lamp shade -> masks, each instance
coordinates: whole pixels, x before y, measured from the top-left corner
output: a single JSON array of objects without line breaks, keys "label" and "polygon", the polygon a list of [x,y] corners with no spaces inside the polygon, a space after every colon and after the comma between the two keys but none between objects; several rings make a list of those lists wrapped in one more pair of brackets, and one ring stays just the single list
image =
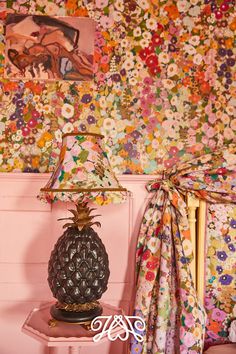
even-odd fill
[{"label": "lamp shade", "polygon": [[63,135],[62,145],[58,162],[52,175],[45,187],[40,190],[39,198],[44,201],[51,202],[59,200],[64,201],[82,202],[91,200],[98,204],[119,203],[126,199],[126,194],[127,190],[121,186],[111,168],[107,155],[102,146],[102,135],[93,133],[79,133],[71,133]]}]

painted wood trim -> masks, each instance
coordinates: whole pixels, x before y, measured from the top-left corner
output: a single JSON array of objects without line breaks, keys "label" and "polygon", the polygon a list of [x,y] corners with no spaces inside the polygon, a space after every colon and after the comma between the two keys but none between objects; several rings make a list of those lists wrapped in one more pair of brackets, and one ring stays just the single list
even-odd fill
[{"label": "painted wood trim", "polygon": [[[0,181],[3,180],[12,181],[10,180],[19,181],[29,181],[41,182],[42,180],[42,186],[45,182],[45,185],[49,179],[51,175],[51,173],[23,173],[17,172],[13,173],[9,172],[10,173],[1,172],[0,175]],[[119,174],[115,176],[117,177],[119,181],[130,182],[138,182],[147,181],[147,182],[154,179],[160,178],[163,176],[161,174],[151,175],[145,175],[123,174]]]},{"label": "painted wood trim", "polygon": [[188,217],[189,222],[191,239],[192,243],[193,255],[193,259],[191,263],[190,264],[190,268],[192,276],[193,281],[195,288],[197,287],[196,283],[196,279],[197,259],[197,242],[196,223],[197,222],[196,215],[196,211],[199,206],[199,200],[189,193],[187,196]]},{"label": "painted wood trim", "polygon": [[200,200],[198,214],[198,221],[197,242],[197,291],[200,301],[204,304],[205,280],[205,250],[206,234],[207,212],[207,204],[204,200]]},{"label": "painted wood trim", "polygon": [[[46,184],[52,173],[42,173],[38,174],[17,172],[15,173],[0,173],[0,183],[16,183],[22,185],[22,187],[31,185],[30,192],[23,196],[20,189],[19,191],[14,190],[6,191],[4,187],[0,191],[0,210],[7,211],[16,211],[20,209],[22,211],[44,211],[51,212],[51,204],[45,204],[37,200],[35,196],[35,190],[37,191]],[[189,193],[187,200],[188,216],[190,227],[191,238],[193,246],[194,259],[191,264],[191,269],[192,277],[200,298],[203,302],[204,290],[204,258],[205,254],[204,250],[206,215],[206,203],[193,197]],[[157,179],[161,179],[162,175],[123,175],[116,175],[120,183],[125,183],[128,189],[134,189],[130,186],[134,186],[135,191],[136,187],[144,189],[147,182]],[[134,229],[133,210],[133,198],[131,194],[129,201],[129,242],[132,238],[132,230]],[[147,196],[143,199],[145,201],[151,198],[147,191]],[[197,220],[196,217],[196,211],[200,205]]]}]

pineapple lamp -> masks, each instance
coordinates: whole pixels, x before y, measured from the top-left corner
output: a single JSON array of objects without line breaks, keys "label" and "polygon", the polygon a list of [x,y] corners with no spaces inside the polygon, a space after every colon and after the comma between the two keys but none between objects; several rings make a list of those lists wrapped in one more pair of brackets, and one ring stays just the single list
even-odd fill
[{"label": "pineapple lamp", "polygon": [[[91,216],[93,209],[88,208],[88,202],[92,201],[97,204],[119,203],[125,200],[127,190],[121,187],[110,166],[107,155],[102,146],[102,135],[91,133],[83,133],[79,132],[66,134],[63,137],[61,150],[58,163],[51,177],[45,187],[40,190],[39,199],[49,202],[54,202],[58,200],[68,202],[73,202],[77,205],[75,210],[69,210],[72,214],[64,226],[65,230],[55,245],[48,264],[48,282],[53,295],[58,300],[51,308],[51,314],[54,319],[72,323],[86,323],[102,313],[102,307],[98,301],[106,290],[110,272],[107,252],[101,240],[92,227],[93,225],[100,226],[100,222],[94,222],[93,218],[99,215]],[[67,220],[63,218],[58,220]]]}]

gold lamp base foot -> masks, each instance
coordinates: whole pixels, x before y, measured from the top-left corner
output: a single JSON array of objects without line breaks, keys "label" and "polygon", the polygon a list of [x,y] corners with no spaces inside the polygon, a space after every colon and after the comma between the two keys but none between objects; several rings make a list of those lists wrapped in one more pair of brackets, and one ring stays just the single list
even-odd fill
[{"label": "gold lamp base foot", "polygon": [[[51,320],[61,321],[69,323],[75,323],[85,325],[89,325],[94,318],[101,315],[102,313],[102,306],[97,302],[98,301],[84,304],[63,304],[57,303],[52,306],[50,310],[50,314],[51,314],[53,319]],[[54,326],[54,323],[52,321],[51,326]]]}]

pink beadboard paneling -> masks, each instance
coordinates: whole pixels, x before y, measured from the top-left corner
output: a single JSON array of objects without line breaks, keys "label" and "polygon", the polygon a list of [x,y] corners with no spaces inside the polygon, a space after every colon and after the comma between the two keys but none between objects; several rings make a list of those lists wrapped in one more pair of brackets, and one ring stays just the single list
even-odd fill
[{"label": "pink beadboard paneling", "polygon": [[[73,205],[59,202],[51,206],[38,201],[36,197],[40,188],[46,184],[50,174],[44,174],[0,173],[0,179],[0,285],[0,354],[14,354],[18,352],[26,354],[47,354],[48,350],[39,343],[21,332],[21,327],[31,309],[45,302],[53,300],[52,296],[47,283],[47,263],[57,238],[63,233],[63,223],[56,219],[70,215],[67,210]],[[123,308],[126,313],[131,313],[134,287],[135,252],[136,241],[144,209],[150,197],[145,188],[145,184],[155,176],[122,175],[118,177],[122,185],[132,192],[127,201],[120,205],[113,205],[98,207],[97,213],[102,215],[98,219],[102,225],[101,229],[96,230],[103,241],[109,255],[110,275],[108,288],[102,298],[103,301]],[[127,354],[128,343],[117,341],[113,343],[104,343],[96,347],[96,354]],[[68,352],[65,348],[56,349],[55,354],[64,354]],[[80,354],[91,354],[91,348],[83,348]]]}]

